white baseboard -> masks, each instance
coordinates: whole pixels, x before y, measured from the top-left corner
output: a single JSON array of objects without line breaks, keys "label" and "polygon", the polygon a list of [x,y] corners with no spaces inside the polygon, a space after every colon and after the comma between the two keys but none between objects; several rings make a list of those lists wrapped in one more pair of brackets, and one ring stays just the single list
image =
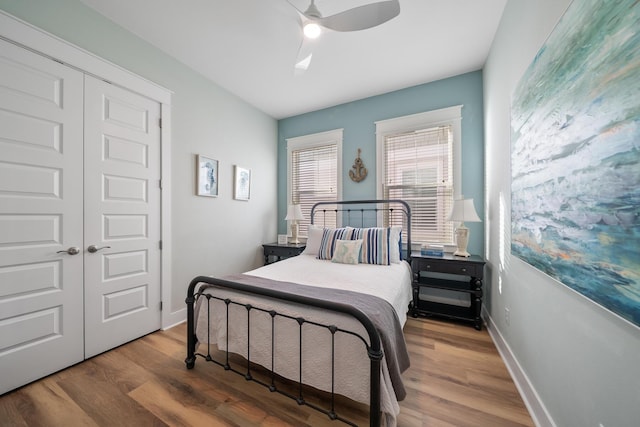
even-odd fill
[{"label": "white baseboard", "polygon": [[537,427],[557,427],[530,381],[515,357],[509,346],[494,323],[485,308],[483,306],[483,317],[486,323],[487,329],[513,380],[534,422]]},{"label": "white baseboard", "polygon": [[162,330],[166,330],[178,325],[186,321],[187,309],[183,307],[182,309],[172,312],[162,316]]}]

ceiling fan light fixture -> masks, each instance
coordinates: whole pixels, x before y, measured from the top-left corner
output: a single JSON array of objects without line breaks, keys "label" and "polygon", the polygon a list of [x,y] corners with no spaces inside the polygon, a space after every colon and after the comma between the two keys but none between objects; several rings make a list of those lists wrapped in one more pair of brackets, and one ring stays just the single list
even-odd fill
[{"label": "ceiling fan light fixture", "polygon": [[400,5],[399,0],[369,0],[373,2],[342,11],[332,15],[324,17],[315,5],[315,0],[307,0],[311,2],[304,12],[295,5],[292,0],[287,0],[299,14],[299,23],[302,27],[303,33],[302,41],[296,55],[295,74],[298,75],[308,69],[311,59],[311,47],[325,29],[339,32],[358,31],[378,26],[396,17],[400,12]]},{"label": "ceiling fan light fixture", "polygon": [[313,39],[315,39],[319,37],[322,31],[320,25],[313,21],[306,22],[303,28],[304,35],[308,38]]}]

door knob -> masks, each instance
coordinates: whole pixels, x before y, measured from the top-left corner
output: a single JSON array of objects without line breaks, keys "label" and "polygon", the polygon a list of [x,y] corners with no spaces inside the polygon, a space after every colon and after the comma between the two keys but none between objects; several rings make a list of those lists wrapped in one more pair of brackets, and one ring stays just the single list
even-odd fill
[{"label": "door knob", "polygon": [[56,252],[59,253],[67,253],[70,255],[78,255],[76,254],[80,253],[80,249],[77,247],[71,247],[66,250],[61,250]]},{"label": "door knob", "polygon": [[96,245],[90,245],[87,249],[89,253],[94,253],[102,249],[109,248],[110,248],[110,246],[96,247]]}]

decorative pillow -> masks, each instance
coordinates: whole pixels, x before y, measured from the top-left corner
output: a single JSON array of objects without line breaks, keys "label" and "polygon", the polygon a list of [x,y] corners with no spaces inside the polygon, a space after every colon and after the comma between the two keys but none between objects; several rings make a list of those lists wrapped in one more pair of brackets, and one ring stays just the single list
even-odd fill
[{"label": "decorative pillow", "polygon": [[323,229],[323,233],[319,249],[317,259],[331,260],[333,256],[335,248],[335,244],[336,240],[351,240],[351,236],[353,231],[352,229],[342,228],[335,229]]},{"label": "decorative pillow", "polygon": [[401,250],[402,252],[401,244],[401,240],[402,226],[394,226],[390,228],[390,238],[389,242],[390,258],[390,263],[400,263],[401,259]]},{"label": "decorative pillow", "polygon": [[323,228],[315,225],[310,225],[308,229],[308,235],[305,250],[301,253],[306,254],[312,254],[315,256],[317,255],[319,250],[322,238],[323,232]]},{"label": "decorative pillow", "polygon": [[337,263],[350,264],[358,264],[359,262],[360,253],[362,244],[362,240],[336,240],[335,250],[332,258],[331,262]]},{"label": "decorative pillow", "polygon": [[359,263],[385,265],[390,265],[390,244],[389,244],[391,229],[389,228],[365,228],[363,229],[354,229],[351,239],[363,239]]}]

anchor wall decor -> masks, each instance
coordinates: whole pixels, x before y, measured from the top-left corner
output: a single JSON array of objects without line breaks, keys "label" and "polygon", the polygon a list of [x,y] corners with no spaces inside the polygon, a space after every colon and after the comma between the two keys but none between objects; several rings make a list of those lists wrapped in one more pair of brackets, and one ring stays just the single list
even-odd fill
[{"label": "anchor wall decor", "polygon": [[358,148],[358,154],[355,160],[351,170],[349,170],[349,175],[352,181],[359,182],[365,179],[367,175],[367,170],[362,161],[360,157],[361,150],[362,149]]}]

